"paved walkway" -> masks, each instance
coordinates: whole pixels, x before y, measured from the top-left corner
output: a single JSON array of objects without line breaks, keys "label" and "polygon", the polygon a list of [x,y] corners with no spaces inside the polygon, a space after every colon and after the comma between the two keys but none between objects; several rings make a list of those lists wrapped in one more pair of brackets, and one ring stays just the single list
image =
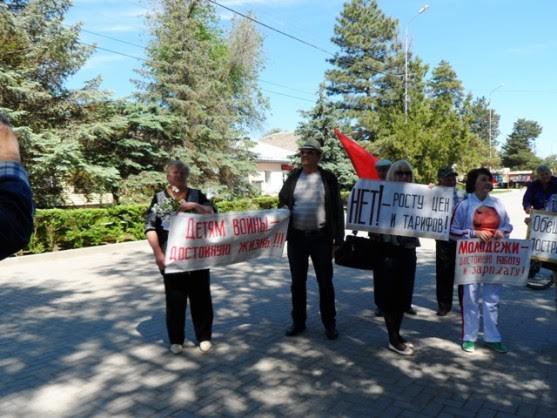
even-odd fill
[{"label": "paved walkway", "polygon": [[[335,278],[340,339],[331,342],[325,338],[318,316],[317,291],[314,279],[309,282],[308,331],[300,338],[289,339],[282,335],[290,320],[289,272],[286,259],[263,259],[212,270],[212,284],[215,315],[213,352],[203,355],[192,343],[180,357],[168,354],[165,332],[163,286],[145,241],[12,259],[0,262],[0,417],[192,417],[225,416],[352,417],[391,416],[414,417],[557,417],[557,340],[554,289],[536,292],[520,287],[506,288],[500,312],[500,328],[512,352],[499,356],[483,348],[471,355],[459,350],[460,320],[456,312],[443,319],[435,315],[434,252],[431,240],[422,240],[414,300],[419,316],[405,319],[402,330],[417,344],[417,354],[407,359],[387,350],[384,323],[372,315],[372,293],[370,273],[337,267]],[[193,335],[188,316],[187,336]]]}]

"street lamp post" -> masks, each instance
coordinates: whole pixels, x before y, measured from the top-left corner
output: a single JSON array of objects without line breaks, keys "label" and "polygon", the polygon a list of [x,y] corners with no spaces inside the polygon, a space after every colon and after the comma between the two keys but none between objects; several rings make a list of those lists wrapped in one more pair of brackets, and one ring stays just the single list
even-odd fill
[{"label": "street lamp post", "polygon": [[425,12],[429,9],[429,4],[424,4],[418,11],[407,23],[405,27],[405,45],[404,49],[405,55],[405,62],[404,85],[404,106],[405,122],[407,122],[408,112],[408,62],[409,46],[409,42],[408,29],[411,22],[417,17]]},{"label": "street lamp post", "polygon": [[492,154],[492,117],[491,98],[492,94],[497,90],[504,86],[503,82],[490,91],[488,96],[489,116],[489,133],[488,131],[489,137],[489,154],[490,164],[491,166]]}]

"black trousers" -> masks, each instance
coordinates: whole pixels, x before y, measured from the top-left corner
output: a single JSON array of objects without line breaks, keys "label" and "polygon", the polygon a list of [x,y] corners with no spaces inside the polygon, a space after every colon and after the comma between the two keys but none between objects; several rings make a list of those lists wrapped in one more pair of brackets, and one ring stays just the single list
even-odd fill
[{"label": "black trousers", "polygon": [[291,287],[292,303],[292,315],[293,323],[298,326],[305,326],[307,315],[307,293],[306,289],[307,275],[310,256],[313,264],[317,281],[319,287],[321,320],[325,327],[336,326],[335,293],[333,283],[333,271],[332,258],[333,244],[331,239],[324,233],[307,234],[301,231],[289,231],[289,237],[287,243],[287,249],[292,281]]},{"label": "black trousers", "polygon": [[374,272],[375,297],[378,307],[385,312],[405,312],[410,306],[412,301],[417,259],[415,248],[407,248],[385,245]]},{"label": "black trousers", "polygon": [[450,311],[452,307],[453,297],[456,250],[456,241],[444,241],[436,240],[436,296],[439,310],[443,310]]},{"label": "black trousers", "polygon": [[397,344],[403,342],[400,334],[400,330],[405,311],[409,308],[412,300],[417,258],[415,248],[404,248],[396,246],[384,245],[382,249],[382,253],[379,257],[374,271],[375,293],[377,306],[384,312],[384,318],[389,337],[389,341],[393,344]]},{"label": "black trousers", "polygon": [[209,270],[200,270],[196,271],[168,274],[163,274],[166,299],[166,322],[169,339],[171,344],[183,344],[185,337],[185,321],[187,305],[188,298],[190,302],[190,311],[196,338],[198,342],[207,340],[211,340],[212,334],[213,310],[210,289],[210,275]]}]

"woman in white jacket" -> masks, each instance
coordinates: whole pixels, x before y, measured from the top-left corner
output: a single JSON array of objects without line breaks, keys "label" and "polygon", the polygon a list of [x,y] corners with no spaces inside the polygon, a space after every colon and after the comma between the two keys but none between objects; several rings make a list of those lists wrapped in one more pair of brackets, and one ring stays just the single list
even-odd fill
[{"label": "woman in white jacket", "polygon": [[[489,170],[485,168],[479,168],[470,171],[467,175],[466,186],[467,197],[457,208],[451,226],[451,235],[457,239],[477,238],[486,241],[497,239],[507,238],[512,230],[508,215],[502,204],[497,198],[490,196],[493,177]],[[502,285],[489,283],[463,285],[463,299],[461,304],[463,312],[463,326],[462,349],[467,352],[474,352],[480,324],[480,295],[482,300],[484,341],[486,346],[495,351],[503,353],[508,351],[507,347],[501,343],[501,335],[497,327],[498,315],[498,306]]]}]

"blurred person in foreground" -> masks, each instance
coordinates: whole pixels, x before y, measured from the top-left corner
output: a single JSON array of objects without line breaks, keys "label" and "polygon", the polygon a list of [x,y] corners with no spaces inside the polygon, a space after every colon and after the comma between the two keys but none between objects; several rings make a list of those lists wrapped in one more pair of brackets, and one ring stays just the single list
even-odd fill
[{"label": "blurred person in foreground", "polygon": [[[378,259],[374,273],[375,290],[377,303],[383,314],[388,333],[389,349],[401,355],[413,355],[415,346],[400,335],[400,330],[404,314],[411,305],[416,269],[416,248],[420,245],[419,238],[385,234],[381,234],[382,243],[381,254],[377,255]],[[413,168],[407,160],[399,160],[392,164],[387,174],[386,180],[400,182],[414,182]]]},{"label": "blurred person in foreground", "polygon": [[[456,209],[451,226],[451,235],[457,239],[466,239],[477,238],[485,242],[494,239],[501,239],[508,238],[512,230],[508,215],[500,200],[490,195],[493,177],[490,171],[484,167],[471,170],[467,175],[466,186],[467,197]],[[475,283],[462,285],[463,334],[462,339],[462,349],[466,352],[474,352],[480,327],[480,305],[482,309],[484,344],[490,349],[500,353],[505,353],[509,350],[502,342],[502,338],[498,328],[498,307],[503,286],[497,283]]]},{"label": "blurred person in foreground", "polygon": [[168,185],[165,189],[156,193],[147,212],[145,223],[145,232],[147,240],[153,251],[156,263],[163,277],[166,297],[166,322],[170,345],[170,351],[174,354],[182,353],[185,336],[185,318],[188,298],[190,303],[190,310],[195,334],[201,352],[208,352],[212,347],[211,339],[212,335],[213,312],[210,288],[210,274],[208,269],[168,274],[165,273],[165,254],[169,231],[171,216],[180,211],[201,214],[213,214],[215,210],[205,195],[199,190],[188,187],[187,182],[189,174],[189,167],[179,160],[175,160],[168,162],[165,168]]},{"label": "blurred person in foreground", "polygon": [[33,231],[33,210],[32,194],[27,173],[20,162],[19,144],[16,136],[7,118],[0,113],[0,260],[17,252],[27,245]]}]

